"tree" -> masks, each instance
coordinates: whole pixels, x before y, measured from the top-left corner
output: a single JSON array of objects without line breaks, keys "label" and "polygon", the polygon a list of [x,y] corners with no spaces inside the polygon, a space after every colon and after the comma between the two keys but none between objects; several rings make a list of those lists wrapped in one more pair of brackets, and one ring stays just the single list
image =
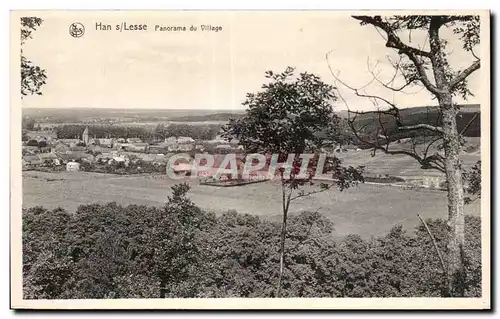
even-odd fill
[{"label": "tree", "polygon": [[[46,70],[42,69],[24,56],[22,48],[21,49],[21,95],[23,96],[35,94],[40,95],[42,94],[40,90],[42,85],[46,84]],[[34,31],[42,24],[43,20],[36,17],[21,17],[21,47],[26,42],[26,40],[32,38],[32,32]]]},{"label": "tree", "polygon": [[[291,203],[300,198],[328,190],[333,184],[321,183],[318,189],[310,189],[314,184],[313,177],[317,169],[323,169],[320,173],[333,172],[333,176],[337,181],[336,185],[341,190],[350,186],[354,182],[362,180],[362,168],[343,168],[338,158],[329,158],[325,160],[326,165],[321,168],[316,167],[319,161],[318,150],[326,143],[323,135],[326,131],[330,141],[337,141],[341,139],[342,133],[338,126],[340,119],[333,111],[332,103],[336,100],[333,86],[324,83],[318,76],[306,72],[294,77],[294,68],[288,67],[283,73],[266,72],[266,77],[270,82],[262,86],[262,91],[255,93],[249,93],[243,105],[247,107],[246,114],[238,119],[232,119],[224,129],[224,135],[230,139],[237,137],[247,153],[278,154],[278,161],[286,161],[291,168],[287,174],[285,168],[279,169],[279,175],[282,191],[281,197],[282,205],[282,228],[280,237],[280,266],[276,296],[280,297],[281,293],[285,255],[285,245],[287,234],[287,221]],[[299,173],[304,158],[302,156],[305,152],[316,153],[314,157],[310,159],[306,177]],[[309,190],[305,192],[308,185]]]},{"label": "tree", "polygon": [[47,147],[47,142],[43,140],[42,140],[38,142],[38,146],[39,148],[43,148]]},{"label": "tree", "polygon": [[23,117],[22,120],[22,128],[30,131],[34,130],[36,122],[33,118],[25,117]]},{"label": "tree", "polygon": [[[445,172],[448,189],[448,225],[450,229],[447,248],[447,290],[444,295],[462,296],[464,291],[464,269],[463,258],[464,236],[464,191],[462,173],[462,165],[459,155],[464,141],[461,135],[475,119],[476,115],[463,130],[459,131],[457,127],[457,116],[460,108],[452,99],[458,95],[465,99],[471,95],[467,85],[467,77],[480,68],[480,59],[473,50],[480,44],[480,22],[478,16],[352,16],[363,25],[373,26],[386,42],[386,47],[394,49],[397,54],[397,61],[388,56],[388,60],[394,69],[393,77],[385,81],[379,78],[378,73],[372,70],[369,61],[368,66],[374,78],[369,84],[356,88],[342,81],[330,68],[335,79],[358,96],[372,100],[379,110],[370,112],[358,112],[349,110],[350,119],[349,123],[357,138],[375,151],[379,150],[389,154],[404,154],[410,156],[419,162],[423,168],[432,168]],[[367,93],[367,86],[375,81],[380,85],[392,92],[402,92],[411,87],[420,86],[432,94],[438,101],[438,118],[435,124],[429,123],[420,123],[412,125],[405,124],[402,118],[399,106],[383,97]],[[472,62],[464,69],[454,70],[449,61],[450,54],[446,49],[448,42],[441,33],[447,28],[461,41],[463,50],[470,53]],[[399,132],[415,131],[430,138],[430,142],[419,151],[416,143],[412,143],[412,150],[394,150],[391,146],[390,131]],[[371,135],[364,134],[362,126],[356,124],[356,118],[370,113],[379,123],[376,133]],[[411,36],[412,32],[425,32],[427,38],[426,42],[417,47],[403,41],[403,35]],[[390,117],[395,118],[396,127],[392,130],[386,126]],[[431,145],[442,143],[432,152]],[[428,43],[429,50],[424,49]],[[430,68],[432,75],[427,74]]]},{"label": "tree", "polygon": [[38,141],[34,139],[30,139],[32,140],[28,140],[27,144],[25,145],[30,146],[34,146],[38,147],[39,145]]},{"label": "tree", "polygon": [[[179,184],[172,186],[172,196],[168,200],[163,209],[157,217],[156,224],[152,232],[151,238],[152,240],[149,244],[151,251],[151,259],[154,263],[153,270],[160,282],[159,298],[164,298],[171,294],[175,294],[173,287],[190,278],[199,263],[202,256],[199,250],[200,246],[197,235],[201,229],[200,225],[202,221],[202,211],[186,196],[190,188],[188,184]],[[188,296],[191,292],[187,292]]]},{"label": "tree", "polygon": [[469,170],[463,173],[463,177],[466,182],[465,192],[470,196],[465,197],[465,203],[468,204],[472,202],[477,199],[481,198],[481,161],[479,161]]}]

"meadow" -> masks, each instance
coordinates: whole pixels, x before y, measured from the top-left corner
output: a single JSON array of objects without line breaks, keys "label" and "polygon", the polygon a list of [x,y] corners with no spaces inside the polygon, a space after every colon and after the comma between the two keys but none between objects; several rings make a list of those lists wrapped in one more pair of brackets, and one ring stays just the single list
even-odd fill
[{"label": "meadow", "polygon": [[[446,192],[427,189],[408,189],[381,185],[361,184],[356,187],[342,192],[334,190],[299,199],[291,207],[292,214],[302,211],[318,211],[326,216],[334,223],[335,235],[340,236],[354,233],[366,237],[386,234],[396,224],[401,224],[408,230],[419,224],[417,213],[427,218],[447,218]],[[115,202],[122,205],[134,204],[159,206],[164,204],[171,193],[171,186],[179,182],[169,179],[164,175],[140,175],[122,176],[85,172],[65,172],[51,173],[32,171],[24,171],[23,176],[23,207],[43,206],[50,209],[61,207],[70,211],[76,211],[77,207],[82,204]],[[230,210],[235,210],[240,213],[247,213],[277,220],[281,215],[280,186],[277,182],[266,182],[236,187],[217,187],[200,185],[198,180],[186,180],[192,187],[189,196],[195,204],[203,209],[220,213]],[[481,206],[477,202],[466,206],[466,212],[479,216]]]}]

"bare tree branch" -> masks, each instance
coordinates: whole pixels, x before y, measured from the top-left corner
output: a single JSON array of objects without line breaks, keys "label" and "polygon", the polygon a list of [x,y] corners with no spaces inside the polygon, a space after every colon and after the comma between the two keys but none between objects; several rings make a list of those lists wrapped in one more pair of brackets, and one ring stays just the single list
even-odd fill
[{"label": "bare tree branch", "polygon": [[427,124],[415,124],[417,125],[405,126],[401,126],[397,129],[405,131],[420,129],[424,129],[429,130],[434,132],[443,133],[443,129],[440,127],[435,126]]},{"label": "bare tree branch", "polygon": [[443,258],[435,239],[430,230],[427,224],[418,213],[417,215],[418,217],[423,224],[428,234],[431,239],[438,256],[440,260],[443,271],[446,275],[447,271],[446,265]]},{"label": "bare tree branch", "polygon": [[315,194],[324,192],[325,191],[331,188],[331,185],[326,184],[324,185],[328,185],[326,187],[315,191],[299,193],[299,194],[295,196],[290,198],[290,201],[293,201],[299,198],[304,197]]},{"label": "bare tree branch", "polygon": [[386,46],[392,48],[415,55],[427,57],[430,57],[430,52],[421,50],[410,46],[402,42],[400,38],[396,34],[391,26],[386,22],[382,20],[381,16],[353,16],[354,19],[370,24],[383,30],[387,34],[387,39]]},{"label": "bare tree branch", "polygon": [[435,95],[439,95],[446,92],[439,89],[433,84],[431,82],[424,68],[424,63],[421,58],[430,58],[432,53],[430,52],[418,49],[405,44],[401,40],[389,23],[382,20],[381,16],[353,16],[353,18],[368,24],[370,24],[383,30],[387,35],[387,39],[386,46],[398,50],[398,54],[404,54],[412,61],[416,68],[419,76],[419,79],[427,89]]},{"label": "bare tree branch", "polygon": [[475,114],[472,118],[464,127],[459,134],[462,135],[466,132],[471,125],[476,119],[478,117],[479,113],[475,113]]},{"label": "bare tree branch", "polygon": [[451,89],[455,87],[458,84],[463,81],[472,73],[480,68],[480,60],[479,60],[477,61],[476,61],[471,65],[469,67],[462,71],[454,78],[449,82],[449,86]]}]

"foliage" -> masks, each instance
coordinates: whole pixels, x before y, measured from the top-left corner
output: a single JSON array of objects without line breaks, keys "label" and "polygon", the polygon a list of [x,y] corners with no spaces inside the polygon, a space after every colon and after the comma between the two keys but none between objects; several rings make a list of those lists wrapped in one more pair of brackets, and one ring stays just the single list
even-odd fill
[{"label": "foliage", "polygon": [[[46,84],[46,70],[42,69],[24,56],[22,48],[21,51],[20,63],[21,69],[21,96],[36,94],[40,95],[42,94],[40,90],[42,85]],[[21,25],[21,46],[29,39],[32,38],[32,33],[43,23],[42,19],[35,17],[23,17],[20,19]]]},{"label": "foliage", "polygon": [[[285,249],[285,243],[287,235],[287,223],[289,207],[293,200],[327,190],[336,184],[341,191],[362,180],[362,168],[348,167],[342,167],[339,158],[331,157],[326,159],[321,173],[331,173],[336,182],[328,184],[322,182],[318,190],[307,193],[303,190],[294,195],[294,191],[307,184],[314,185],[313,178],[318,168],[320,147],[330,146],[334,143],[344,145],[347,141],[344,136],[345,130],[342,119],[334,113],[332,103],[336,101],[334,87],[323,82],[319,76],[305,72],[294,77],[294,68],[288,67],[281,73],[267,71],[265,77],[270,81],[262,86],[262,90],[256,93],[248,93],[243,105],[247,107],[245,115],[238,119],[231,119],[229,123],[223,127],[223,135],[230,140],[237,138],[247,153],[278,154],[278,163],[287,163],[279,170],[282,186],[282,209],[283,215],[280,247],[279,251],[280,259],[280,270],[278,275],[277,292],[279,298],[284,277]],[[313,161],[306,159],[309,165],[307,175],[300,174],[304,153],[315,154]],[[272,158],[268,158],[268,166]]]},{"label": "foliage", "polygon": [[199,125],[177,124],[173,124],[166,126],[162,124],[157,125],[154,130],[143,127],[120,125],[94,125],[72,124],[55,126],[54,130],[57,134],[57,138],[64,139],[80,138],[87,126],[89,130],[89,136],[99,138],[140,138],[145,141],[151,141],[157,139],[162,139],[173,136],[177,137],[182,136],[192,137],[194,139],[212,139],[216,136],[220,129],[220,125]]},{"label": "foliage", "polygon": [[34,146],[38,147],[39,145],[38,141],[34,139],[30,139],[32,140],[28,140],[26,144],[28,146]]},{"label": "foliage", "polygon": [[481,161],[479,161],[469,170],[464,172],[463,175],[465,181],[467,185],[465,190],[468,195],[465,199],[465,203],[468,204],[477,199],[481,197]]},{"label": "foliage", "polygon": [[31,131],[34,130],[36,121],[32,118],[28,117],[23,117],[22,120],[22,129],[29,130]]},{"label": "foliage", "polygon": [[[377,133],[385,131],[390,143],[400,139],[411,138],[422,138],[431,141],[437,134],[424,129],[405,131],[398,130],[397,118],[390,115],[381,115],[379,120],[378,114],[369,113],[358,116],[353,124],[356,128],[360,128],[359,133],[375,140]],[[434,124],[440,126],[442,125],[442,116],[436,107],[426,107],[415,110],[403,109],[399,111],[399,125],[410,126],[421,124]],[[463,136],[470,137],[480,137],[481,133],[479,112],[470,112],[459,112],[456,118],[458,131],[463,132]],[[364,144],[358,139],[354,139],[354,144]],[[383,122],[383,128],[380,123]]]},{"label": "foliage", "polygon": [[186,124],[171,124],[165,127],[163,124],[159,124],[155,129],[155,135],[162,139],[170,137],[177,137],[184,136],[199,140],[211,140],[215,138],[221,129],[221,125],[211,124],[190,125]]},{"label": "foliage", "polygon": [[229,124],[225,128],[225,135],[230,138],[235,137],[239,139],[239,143],[249,152],[299,154],[307,150],[317,150],[322,144],[324,140],[316,135],[324,130],[328,130],[331,139],[337,139],[339,134],[336,124],[340,122],[340,118],[334,114],[332,104],[336,99],[333,92],[334,88],[330,85],[323,83],[318,76],[308,73],[301,73],[294,79],[294,68],[288,67],[283,73],[266,72],[266,77],[270,82],[263,85],[262,91],[255,93],[248,93],[243,105],[247,107],[246,114],[238,119],[231,119]]},{"label": "foliage", "polygon": [[235,113],[223,112],[225,113],[218,113],[202,115],[190,115],[173,117],[169,118],[170,121],[183,122],[193,122],[216,121],[228,121],[232,118],[237,118],[241,116],[241,114]]},{"label": "foliage", "polygon": [[[114,203],[82,205],[72,214],[61,209],[49,210],[38,207],[23,210],[23,275],[24,298],[30,299],[198,297],[275,297],[276,277],[279,270],[279,245],[280,223],[255,216],[228,212],[218,216],[202,211],[193,204],[186,195],[189,188],[186,184],[173,186],[172,193],[164,207],[120,206]],[[355,235],[336,237],[333,222],[316,211],[290,215],[286,246],[286,258],[281,296],[290,297],[441,297],[444,275],[432,243],[424,227],[420,225],[413,234],[405,231],[397,225],[385,236],[368,239]],[[481,296],[481,231],[479,217],[466,216],[465,223],[466,297]],[[446,252],[447,227],[445,221],[437,219],[426,220],[442,252]]]}]

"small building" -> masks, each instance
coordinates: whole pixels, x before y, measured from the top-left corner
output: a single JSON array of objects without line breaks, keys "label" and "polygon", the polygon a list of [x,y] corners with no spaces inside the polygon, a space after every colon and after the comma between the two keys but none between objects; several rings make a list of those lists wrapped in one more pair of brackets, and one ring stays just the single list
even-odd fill
[{"label": "small building", "polygon": [[165,143],[167,147],[174,144],[177,144],[177,138],[172,136],[172,137],[165,138],[164,144]]},{"label": "small building", "polygon": [[78,144],[82,142],[80,139],[60,139],[59,142],[63,143],[69,146],[70,147],[74,147]]},{"label": "small building", "polygon": [[68,162],[66,165],[66,171],[72,172],[79,171],[80,169],[80,164],[76,162]]},{"label": "small building", "polygon": [[102,147],[112,148],[113,146],[113,139],[109,138],[101,138],[97,140],[98,144]]},{"label": "small building", "polygon": [[57,159],[58,159],[57,155],[53,153],[41,153],[38,155],[41,160],[45,162],[51,162],[55,164]]},{"label": "small building", "polygon": [[191,144],[195,143],[195,140],[194,139],[190,137],[185,137],[181,136],[177,138],[177,143],[180,144]]},{"label": "small building", "polygon": [[168,150],[169,152],[173,152],[178,151],[179,147],[180,146],[176,143],[174,144],[172,144],[168,146]]},{"label": "small building", "polygon": [[131,151],[140,152],[147,152],[149,148],[149,144],[148,143],[138,142],[134,142],[129,146],[129,150]]},{"label": "small building", "polygon": [[142,143],[142,140],[139,138],[127,138],[126,142],[129,143]]},{"label": "small building", "polygon": [[42,159],[39,156],[35,155],[29,155],[23,157],[23,166],[40,166],[44,163]]},{"label": "small building", "polygon": [[190,151],[194,149],[194,144],[178,144],[178,146],[177,150],[179,151],[186,152]]}]

